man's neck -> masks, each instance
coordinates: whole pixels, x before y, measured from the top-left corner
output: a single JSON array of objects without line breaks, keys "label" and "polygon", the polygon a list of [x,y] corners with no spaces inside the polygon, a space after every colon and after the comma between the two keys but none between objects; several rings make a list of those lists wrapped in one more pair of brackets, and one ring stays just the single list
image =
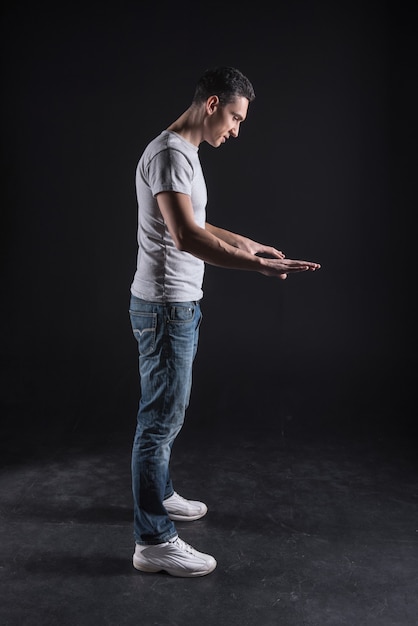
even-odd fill
[{"label": "man's neck", "polygon": [[175,132],[195,146],[199,146],[203,139],[203,134],[202,130],[203,126],[203,122],[202,109],[200,108],[189,107],[180,117],[167,127],[167,130]]}]

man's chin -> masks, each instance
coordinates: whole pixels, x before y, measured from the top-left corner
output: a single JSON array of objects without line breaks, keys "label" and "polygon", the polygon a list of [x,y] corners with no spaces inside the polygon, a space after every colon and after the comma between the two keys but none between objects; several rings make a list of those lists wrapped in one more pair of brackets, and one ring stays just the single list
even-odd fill
[{"label": "man's chin", "polygon": [[218,140],[214,140],[210,141],[206,140],[209,145],[215,148],[217,148],[224,144],[225,142],[225,141],[224,137],[220,137]]}]

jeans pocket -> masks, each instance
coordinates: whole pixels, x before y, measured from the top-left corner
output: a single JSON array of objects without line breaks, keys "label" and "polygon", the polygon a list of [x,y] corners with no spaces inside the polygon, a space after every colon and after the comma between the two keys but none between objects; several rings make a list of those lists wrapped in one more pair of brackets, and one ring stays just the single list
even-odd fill
[{"label": "jeans pocket", "polygon": [[156,343],[157,313],[133,311],[130,311],[130,316],[133,333],[138,343],[139,349],[139,354],[143,356],[148,356],[154,352]]},{"label": "jeans pocket", "polygon": [[193,321],[195,313],[195,307],[192,303],[176,304],[178,303],[170,305],[168,318],[171,323],[189,323]]}]

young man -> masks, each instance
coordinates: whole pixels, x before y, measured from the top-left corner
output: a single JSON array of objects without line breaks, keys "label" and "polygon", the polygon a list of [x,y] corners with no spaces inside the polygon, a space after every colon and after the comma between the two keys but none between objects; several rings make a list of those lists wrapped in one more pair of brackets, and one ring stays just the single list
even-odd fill
[{"label": "young man", "polygon": [[204,141],[217,148],[232,137],[238,137],[240,125],[246,118],[249,104],[256,97],[251,83],[239,70],[229,67],[220,67],[205,72],[198,82],[191,105],[184,113],[146,147],[138,163],[136,174],[136,186],[138,205],[138,247],[137,268],[131,287],[130,315],[133,331],[138,343],[141,392],[132,456],[132,474],[135,551],[132,564],[139,570],[149,572],[164,571],[174,576],[202,576],[215,570],[216,562],[212,556],[197,551],[178,537],[174,522],[200,519],[208,510],[203,502],[186,500],[175,491],[170,477],[169,466],[172,445],[182,426],[191,391],[192,367],[197,348],[201,317],[200,306],[205,263],[233,269],[259,272],[267,276],[285,279],[289,273],[317,270],[319,263],[286,259],[281,251],[206,223],[206,187],[198,154],[199,145]]}]

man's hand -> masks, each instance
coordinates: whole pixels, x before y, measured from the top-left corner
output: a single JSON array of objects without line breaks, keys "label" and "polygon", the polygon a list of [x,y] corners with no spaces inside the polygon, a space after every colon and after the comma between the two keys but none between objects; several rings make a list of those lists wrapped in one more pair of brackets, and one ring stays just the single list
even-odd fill
[{"label": "man's hand", "polygon": [[239,247],[254,255],[260,256],[268,258],[274,258],[281,259],[285,257],[285,254],[281,251],[271,246],[264,245],[250,239],[242,237],[243,241]]},{"label": "man's hand", "polygon": [[279,259],[271,258],[263,258],[262,263],[262,267],[259,271],[264,275],[270,277],[277,277],[283,280],[286,279],[288,274],[292,273],[308,271],[314,271],[322,267],[318,263],[300,260],[287,259],[283,257]]},{"label": "man's hand", "polygon": [[277,277],[284,281],[287,277],[288,273],[293,273],[307,271],[314,271],[320,268],[320,264],[312,262],[288,259],[285,259],[285,254],[273,247],[261,244],[245,237],[240,247],[248,252],[264,259],[265,261],[260,271],[263,275]]}]

